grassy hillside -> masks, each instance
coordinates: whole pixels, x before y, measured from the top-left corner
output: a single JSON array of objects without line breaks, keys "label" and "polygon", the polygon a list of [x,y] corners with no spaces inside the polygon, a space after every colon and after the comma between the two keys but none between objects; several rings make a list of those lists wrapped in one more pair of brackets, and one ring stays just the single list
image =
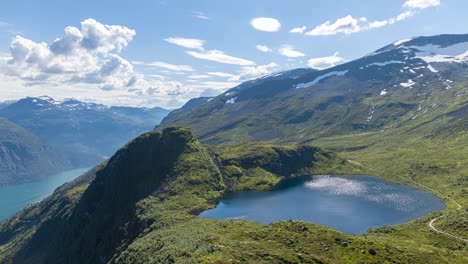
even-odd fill
[{"label": "grassy hillside", "polygon": [[257,263],[261,261],[268,263],[361,263],[463,263],[467,261],[466,246],[449,240],[440,240],[443,245],[436,245],[426,242],[406,240],[394,240],[383,232],[376,232],[362,236],[344,234],[319,225],[297,221],[284,221],[266,225],[244,220],[218,220],[195,217],[200,212],[214,206],[225,193],[236,190],[267,190],[286,177],[292,177],[310,173],[358,173],[363,171],[360,166],[346,160],[329,151],[308,145],[294,146],[279,146],[260,144],[240,145],[224,148],[203,146],[187,128],[176,127],[144,134],[123,147],[106,163],[71,183],[62,187],[47,199],[31,206],[0,224],[0,263]]},{"label": "grassy hillside", "polygon": [[[305,74],[294,79],[266,82],[246,90],[231,90],[192,110],[165,120],[157,129],[170,125],[183,125],[192,128],[204,144],[233,145],[248,141],[257,141],[288,146],[307,143],[332,151],[361,167],[366,173],[379,176],[389,180],[429,191],[444,199],[448,209],[441,213],[435,213],[407,224],[370,230],[365,236],[398,244],[404,241],[429,252],[439,248],[451,252],[460,250],[466,254],[466,243],[461,240],[436,232],[428,226],[431,222],[435,228],[468,240],[468,231],[466,227],[468,200],[468,85],[466,62],[427,62],[417,57],[415,53],[419,46],[431,44],[445,47],[452,45],[455,37],[467,42],[468,35],[441,35],[411,39],[411,49],[391,44],[360,59],[325,70]],[[314,82],[319,78],[332,73],[336,75]]]}]

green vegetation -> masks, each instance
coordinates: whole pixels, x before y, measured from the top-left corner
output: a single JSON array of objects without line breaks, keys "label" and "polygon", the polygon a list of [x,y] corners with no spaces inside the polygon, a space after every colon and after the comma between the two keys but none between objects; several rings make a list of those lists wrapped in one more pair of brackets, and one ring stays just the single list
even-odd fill
[{"label": "green vegetation", "polygon": [[[468,148],[467,141],[468,107],[466,69],[464,64],[441,65],[438,73],[427,70],[417,76],[400,70],[400,65],[391,65],[386,72],[374,66],[360,70],[358,66],[389,58],[383,53],[382,58],[366,57],[339,67],[349,67],[349,73],[340,78],[329,78],[310,88],[292,89],[294,83],[311,81],[322,73],[313,71],[297,78],[267,81],[217,97],[199,106],[171,116],[157,128],[162,130],[144,134],[127,144],[106,162],[73,182],[63,186],[47,199],[31,206],[0,224],[0,263],[300,263],[468,263],[468,242],[434,231],[428,225],[460,237],[467,238],[468,176]],[[433,213],[407,223],[371,229],[361,236],[344,234],[323,226],[297,221],[282,221],[266,225],[244,220],[218,220],[195,217],[202,211],[214,207],[226,193],[236,191],[259,191],[272,189],[285,178],[311,174],[341,174],[371,174],[399,183],[430,191],[444,199],[448,210]],[[410,88],[399,85],[411,78],[418,78],[416,84]],[[201,144],[189,129],[173,125],[189,126],[206,145]],[[420,68],[416,60],[407,60],[406,65]],[[395,49],[392,56],[407,56]],[[450,90],[445,84],[448,79],[452,80]],[[224,103],[235,97],[235,104]],[[379,93],[384,89],[389,93],[385,96]]]},{"label": "green vegetation", "polygon": [[[382,71],[358,73],[355,67],[350,67],[350,72],[339,80],[326,80],[315,86],[305,89],[287,89],[273,95],[255,96],[260,90],[274,89],[283,83],[269,83],[269,87],[257,87],[234,94],[237,99],[235,105],[226,105],[227,96],[218,96],[208,103],[191,111],[179,115],[165,121],[159,127],[175,124],[189,126],[205,143],[227,145],[248,141],[258,141],[284,145],[311,144],[335,152],[368,174],[379,176],[387,180],[426,190],[444,199],[448,209],[402,225],[373,229],[364,235],[377,240],[390,241],[394,244],[407,243],[431,252],[438,249],[448,252],[461,252],[466,255],[467,244],[458,239],[433,231],[428,225],[433,219],[438,218],[432,225],[443,231],[467,239],[466,225],[468,201],[468,105],[468,81],[466,77],[466,65],[450,64],[440,68],[438,73],[423,73],[411,89],[404,89],[398,84],[414,77],[407,76],[396,68],[389,67],[387,73]],[[444,80],[454,80],[452,87],[447,87]],[[231,167],[229,172],[239,176],[238,169]],[[384,96],[379,93],[384,89],[390,93]],[[464,208],[458,211],[458,203]]]},{"label": "green vegetation", "polygon": [[[109,161],[73,182],[60,188],[49,198],[33,205],[0,224],[0,263],[234,263],[282,262],[297,263],[464,263],[468,258],[465,245],[449,239],[443,240],[420,241],[413,238],[398,239],[409,231],[419,232],[410,226],[421,226],[418,220],[408,224],[409,228],[399,226],[374,230],[363,236],[355,236],[341,233],[326,227],[299,221],[283,221],[266,225],[244,220],[219,220],[195,217],[199,212],[214,206],[225,193],[236,190],[264,190],[272,188],[282,179],[310,173],[363,173],[362,168],[354,162],[350,162],[329,151],[308,145],[292,146],[278,146],[259,143],[207,148],[201,144],[187,128],[175,127],[159,132],[149,132],[132,141],[116,153]],[[433,241],[448,242],[444,245],[432,245]],[[427,236],[440,236],[427,230]]]}]

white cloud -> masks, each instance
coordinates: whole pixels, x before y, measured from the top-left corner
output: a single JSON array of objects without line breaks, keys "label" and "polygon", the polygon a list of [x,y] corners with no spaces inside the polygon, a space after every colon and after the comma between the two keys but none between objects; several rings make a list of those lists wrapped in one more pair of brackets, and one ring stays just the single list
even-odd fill
[{"label": "white cloud", "polygon": [[4,74],[15,76],[33,85],[39,83],[50,82],[99,84],[101,88],[107,89],[118,86],[123,87],[134,77],[133,66],[128,62],[116,54],[126,47],[136,33],[131,29],[121,26],[101,24],[92,18],[81,22],[81,29],[70,27],[65,28],[65,36],[56,39],[50,45],[44,42],[38,43],[19,36],[14,37],[10,45],[10,59],[7,64],[2,66]]},{"label": "white cloud", "polygon": [[265,45],[258,45],[257,44],[256,49],[262,52],[271,52],[272,50],[272,49]]},{"label": "white cloud", "polygon": [[322,57],[309,59],[308,62],[308,66],[312,68],[321,70],[335,66],[346,61],[344,58],[338,56],[338,52],[337,52],[332,56]]},{"label": "white cloud", "polygon": [[284,56],[293,58],[298,57],[306,56],[305,55],[305,54],[294,49],[294,47],[289,45],[284,45],[283,47],[279,49],[279,53]]},{"label": "white cloud", "polygon": [[209,74],[213,76],[220,77],[232,77],[235,75],[231,74],[222,72],[207,72],[207,74]]},{"label": "white cloud", "polygon": [[166,41],[173,44],[181,46],[186,48],[197,49],[202,51],[204,49],[203,46],[205,41],[203,40],[198,39],[180,38],[176,38],[173,37],[164,39]]},{"label": "white cloud", "polygon": [[215,96],[226,91],[227,90],[236,86],[240,84],[239,82],[235,82],[229,81],[225,82],[207,81],[205,82],[199,82],[187,85],[186,87],[195,91],[197,91],[198,96]]},{"label": "white cloud", "polygon": [[157,78],[163,80],[167,79],[166,78],[166,76],[154,74],[147,75],[150,77]]},{"label": "white cloud", "polygon": [[203,12],[198,11],[194,11],[192,12],[194,17],[200,19],[205,20],[209,20],[209,17]]},{"label": "white cloud", "polygon": [[189,87],[196,88],[210,88],[218,90],[223,91],[226,89],[231,88],[239,84],[239,82],[230,82],[232,81],[226,82],[207,81],[205,82],[201,82],[194,85],[192,85]]},{"label": "white cloud", "polygon": [[164,62],[158,61],[154,61],[156,62],[153,62],[145,64],[146,65],[163,68],[174,71],[193,71],[193,69],[191,66],[187,65],[176,65]]},{"label": "white cloud", "polygon": [[402,5],[405,7],[413,8],[417,8],[422,9],[435,6],[439,6],[440,4],[440,0],[408,0]]},{"label": "white cloud", "polygon": [[368,26],[363,28],[363,30],[370,29],[379,28],[389,24],[393,24],[399,21],[401,21],[410,17],[414,15],[414,12],[410,11],[405,11],[407,12],[402,13],[397,16],[396,17],[381,21],[377,21],[371,22]]},{"label": "white cloud", "polygon": [[272,73],[271,69],[276,67],[279,66],[275,63],[273,62],[265,65],[253,66],[242,67],[239,75],[233,76],[228,80],[230,81],[244,81],[258,78]]},{"label": "white cloud", "polygon": [[78,45],[89,51],[104,52],[108,52],[115,50],[119,52],[122,48],[126,47],[136,34],[135,31],[126,27],[115,25],[105,25],[100,23],[93,19],[87,19],[81,23],[81,32],[78,28],[70,27],[65,28],[65,37],[57,39],[52,44],[50,49],[56,53],[62,54],[70,52]]},{"label": "white cloud", "polygon": [[206,51],[200,52],[191,51],[187,51],[187,55],[188,54],[196,58],[201,59],[209,60],[221,63],[239,65],[245,66],[250,65],[255,65],[255,62],[248,60],[236,57],[230,56],[221,51],[217,50],[210,50]]},{"label": "white cloud", "polygon": [[328,21],[316,27],[312,30],[305,34],[311,36],[328,35],[335,35],[338,33],[343,33],[348,34],[360,31],[361,27],[358,25],[359,21],[351,16],[349,15],[339,19],[332,23]]},{"label": "white cloud", "polygon": [[13,25],[7,22],[1,21],[0,22],[0,27],[8,27]]},{"label": "white cloud", "polygon": [[306,30],[306,26],[302,26],[304,27],[298,27],[294,28],[289,31],[291,33],[297,33],[301,34]]},{"label": "white cloud", "polygon": [[316,27],[312,30],[306,33],[306,35],[311,36],[334,35],[339,34],[337,33],[350,34],[365,31],[372,29],[378,28],[404,20],[416,14],[412,11],[407,11],[402,13],[395,17],[386,20],[378,21],[370,21],[366,18],[362,17],[358,19],[352,17],[351,15],[338,19],[333,23],[331,21],[327,21],[324,23]]},{"label": "white cloud", "polygon": [[256,18],[252,19],[250,23],[256,30],[268,32],[275,32],[280,30],[281,26],[280,22],[276,19],[275,18],[259,17],[261,18]]},{"label": "white cloud", "polygon": [[49,43],[43,42],[36,42],[20,36],[15,36],[11,42],[9,54],[2,54],[0,58],[0,93],[3,98],[18,99],[25,96],[37,96],[47,94],[56,98],[63,98],[72,96],[82,100],[97,102],[113,105],[144,105],[148,106],[177,107],[189,99],[200,95],[205,89],[197,89],[183,85],[176,81],[164,81],[165,77],[160,75],[148,75],[148,78],[134,70],[132,63],[137,65],[142,64],[160,67],[181,73],[193,71],[192,67],[187,65],[175,65],[163,62],[155,62],[147,64],[140,61],[129,62],[117,54],[127,46],[136,33],[131,29],[122,26],[101,24],[92,18],[81,22],[81,27],[67,27],[63,36]]},{"label": "white cloud", "polygon": [[202,79],[211,78],[214,76],[208,75],[192,75],[188,76],[188,78],[193,79]]},{"label": "white cloud", "polygon": [[397,16],[397,17],[389,19],[392,21],[401,21],[414,15],[415,13],[411,11],[407,11],[407,12],[402,13]]}]

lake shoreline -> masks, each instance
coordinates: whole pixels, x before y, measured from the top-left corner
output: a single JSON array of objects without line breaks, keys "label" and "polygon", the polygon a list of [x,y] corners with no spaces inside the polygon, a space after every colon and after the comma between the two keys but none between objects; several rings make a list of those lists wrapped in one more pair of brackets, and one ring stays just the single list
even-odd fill
[{"label": "lake shoreline", "polygon": [[[371,228],[400,224],[412,221],[432,212],[445,210],[447,207],[441,198],[426,191],[402,184],[390,182],[380,177],[360,174],[355,175],[317,175],[301,176],[282,180],[268,191],[253,191],[228,193],[219,201],[215,208],[204,211],[198,216],[221,219],[239,218],[268,224],[272,222],[293,219],[324,225],[345,233],[361,235]],[[302,208],[296,204],[302,205],[312,201],[314,206],[306,205]],[[295,190],[297,194],[287,194],[289,188]],[[283,200],[279,196],[284,195],[293,197]],[[285,216],[279,216],[273,211],[282,212]],[[264,208],[255,206],[262,203]],[[307,209],[309,213],[301,212]]]},{"label": "lake shoreline", "polygon": [[66,183],[72,181],[92,168],[87,167],[85,168],[76,168],[63,171],[38,181],[5,186],[0,188],[0,221],[3,221],[14,215],[18,212],[27,207],[44,199],[53,194],[56,189]]}]

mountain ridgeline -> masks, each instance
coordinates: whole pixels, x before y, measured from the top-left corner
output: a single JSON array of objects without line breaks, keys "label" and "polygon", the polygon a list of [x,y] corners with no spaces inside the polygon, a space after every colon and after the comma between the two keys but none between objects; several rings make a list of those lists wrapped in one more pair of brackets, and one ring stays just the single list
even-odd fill
[{"label": "mountain ridgeline", "polygon": [[55,148],[51,146],[44,140],[34,135],[13,123],[3,118],[0,118],[0,186],[23,183],[30,181],[39,180],[70,167],[71,165],[69,161],[63,157],[63,154]]},{"label": "mountain ridgeline", "polygon": [[35,135],[44,138],[49,143],[62,152],[74,167],[88,166],[97,164],[114,153],[114,151],[133,138],[150,129],[164,118],[169,111],[161,108],[111,107],[103,105],[83,102],[75,99],[67,99],[63,101],[58,101],[46,96],[40,97],[28,97],[15,102],[7,102],[3,108],[0,107],[0,116],[5,118],[29,131]]},{"label": "mountain ridgeline", "polygon": [[[468,122],[468,35],[440,35],[398,41],[357,60],[325,70],[301,69],[276,74],[242,84],[216,97],[194,100],[169,116],[153,131],[144,134],[131,141],[102,164],[75,180],[57,189],[52,196],[28,207],[0,224],[0,263],[289,263],[467,263],[468,244],[462,238],[468,237],[465,225],[467,200],[466,131]],[[241,219],[221,220],[197,217],[200,212],[212,208],[228,193],[238,191],[264,191],[272,189],[285,179],[309,174],[373,174],[392,181],[432,191],[445,200],[448,210],[432,213],[407,223],[371,229],[361,236],[340,233],[330,228],[310,223],[292,220],[263,224]],[[459,238],[436,232],[429,225],[455,235]]]},{"label": "mountain ridgeline", "polygon": [[214,206],[224,193],[235,190],[270,189],[283,178],[312,173],[332,173],[358,171],[355,167],[333,153],[311,146],[283,147],[258,144],[254,146],[238,146],[213,152],[202,145],[187,128],[175,127],[158,132],[148,132],[135,139],[119,150],[105,163],[74,181],[60,188],[50,197],[23,210],[0,225],[0,263],[154,263],[146,261],[153,258],[155,263],[164,262],[162,258],[191,259],[184,252],[175,253],[172,245],[157,239],[150,247],[157,252],[139,252],[133,248],[143,241],[150,239],[159,232],[188,221],[197,221],[195,214]]},{"label": "mountain ridgeline", "polygon": [[286,78],[262,79],[247,86],[236,87],[191,110],[167,117],[156,129],[177,125],[189,126],[204,142],[215,144],[236,143],[246,141],[303,142],[317,138],[368,132],[377,132],[394,129],[407,125],[415,125],[428,116],[442,120],[450,116],[456,124],[449,124],[450,127],[466,128],[468,67],[468,35],[439,35],[430,37],[421,37],[396,42],[356,60],[321,71],[302,71],[297,75],[289,76],[288,72],[278,73],[277,77],[285,74]]}]

